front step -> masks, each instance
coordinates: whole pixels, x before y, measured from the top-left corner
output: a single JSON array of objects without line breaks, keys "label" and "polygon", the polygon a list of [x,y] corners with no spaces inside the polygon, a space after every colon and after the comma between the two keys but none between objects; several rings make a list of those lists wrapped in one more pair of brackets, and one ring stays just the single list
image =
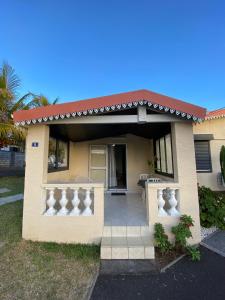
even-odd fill
[{"label": "front step", "polygon": [[126,259],[154,259],[155,257],[153,242],[153,236],[148,226],[105,226],[104,228],[101,246],[101,259],[109,259],[107,260],[116,259],[121,259],[119,260]]}]

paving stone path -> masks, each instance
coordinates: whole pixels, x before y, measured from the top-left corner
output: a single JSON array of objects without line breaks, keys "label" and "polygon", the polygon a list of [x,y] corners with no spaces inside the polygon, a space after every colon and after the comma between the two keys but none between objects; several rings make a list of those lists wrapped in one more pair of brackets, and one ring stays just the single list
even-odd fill
[{"label": "paving stone path", "polygon": [[11,191],[7,188],[0,188],[0,194],[8,192],[9,192]]},{"label": "paving stone path", "polygon": [[13,202],[20,200],[24,199],[23,198],[23,194],[17,194],[15,195],[9,196],[2,198],[0,198],[0,205],[1,205]]},{"label": "paving stone path", "polygon": [[225,257],[225,230],[218,230],[202,241],[201,244],[211,250]]}]

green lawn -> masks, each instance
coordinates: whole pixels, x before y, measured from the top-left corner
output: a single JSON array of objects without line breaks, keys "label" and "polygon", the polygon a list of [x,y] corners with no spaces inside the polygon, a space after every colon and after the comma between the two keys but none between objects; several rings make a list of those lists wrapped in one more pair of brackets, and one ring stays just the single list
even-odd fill
[{"label": "green lawn", "polygon": [[8,177],[0,177],[0,188],[7,188],[11,191],[10,192],[2,193],[0,194],[0,198],[2,197],[11,196],[9,195],[19,194],[24,192],[24,177],[10,176]]},{"label": "green lawn", "polygon": [[22,216],[22,200],[16,202],[0,206],[0,300],[11,299],[35,299],[86,299],[88,291],[98,270],[99,264],[99,246],[71,245],[67,245],[52,243],[41,243],[22,240],[21,236]]}]

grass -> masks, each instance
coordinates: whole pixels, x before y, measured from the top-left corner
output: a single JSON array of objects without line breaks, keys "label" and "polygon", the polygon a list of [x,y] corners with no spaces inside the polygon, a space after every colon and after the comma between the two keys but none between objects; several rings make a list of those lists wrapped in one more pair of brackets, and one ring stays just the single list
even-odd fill
[{"label": "grass", "polygon": [[43,243],[26,241],[21,238],[22,218],[22,214],[23,204],[21,200],[16,202],[0,206],[0,278],[0,300],[17,299],[39,299],[43,300],[48,299],[85,299],[88,291],[98,270],[99,264],[99,246],[78,245],[49,243]]},{"label": "grass", "polygon": [[7,188],[11,191],[5,193],[1,193],[0,195],[0,199],[2,197],[6,197],[12,195],[19,194],[24,192],[24,177],[10,176],[8,177],[0,177],[0,188]]}]

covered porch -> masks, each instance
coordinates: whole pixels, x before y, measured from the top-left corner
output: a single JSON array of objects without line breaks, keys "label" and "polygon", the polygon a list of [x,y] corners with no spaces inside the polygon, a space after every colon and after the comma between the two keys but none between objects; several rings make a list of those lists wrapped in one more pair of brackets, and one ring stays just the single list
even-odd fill
[{"label": "covered porch", "polygon": [[[200,240],[196,181],[195,174],[194,148],[191,122],[166,114],[157,113],[140,106],[140,108],[101,116],[82,117],[75,119],[47,121],[44,125],[29,126],[27,141],[27,157],[23,236],[28,239],[47,241],[83,243],[100,243],[105,226],[118,227],[125,226],[130,227],[147,226],[152,233],[155,222],[163,223],[167,230],[178,221],[180,214],[189,214],[197,221],[193,233],[193,242]],[[111,184],[113,180],[111,167],[112,161],[110,154],[114,145],[126,145],[122,158],[114,157],[116,161],[114,173],[117,184]],[[147,179],[143,187],[137,184],[143,174],[147,175]],[[120,160],[120,167],[116,164]],[[122,165],[124,169],[120,170]]]}]

